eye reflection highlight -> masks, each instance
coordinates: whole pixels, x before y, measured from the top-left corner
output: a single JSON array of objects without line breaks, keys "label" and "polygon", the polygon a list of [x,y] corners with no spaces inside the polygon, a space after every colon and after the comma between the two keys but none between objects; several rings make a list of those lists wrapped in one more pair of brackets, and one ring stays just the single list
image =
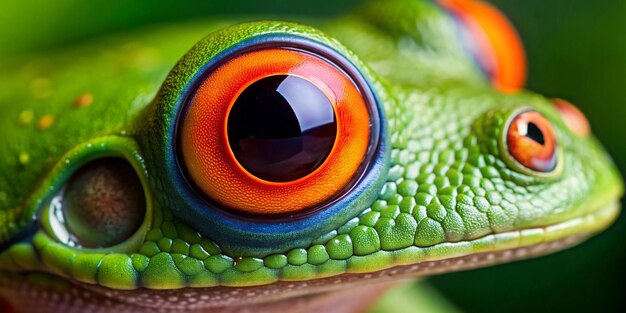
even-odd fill
[{"label": "eye reflection highlight", "polygon": [[228,120],[228,133],[229,143],[238,162],[249,172],[259,178],[275,182],[288,182],[304,177],[319,167],[329,155],[335,141],[337,126],[333,106],[326,95],[316,86],[303,78],[287,75],[275,75],[257,81],[244,90],[231,109]]}]

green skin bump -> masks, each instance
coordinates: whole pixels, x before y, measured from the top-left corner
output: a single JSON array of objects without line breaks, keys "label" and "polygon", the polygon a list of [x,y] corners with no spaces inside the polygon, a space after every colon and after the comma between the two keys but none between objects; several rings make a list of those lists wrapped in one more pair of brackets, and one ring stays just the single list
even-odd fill
[{"label": "green skin bump", "polygon": [[[430,2],[413,0],[369,5],[351,14],[328,21],[308,22],[316,28],[283,22],[255,22],[241,26],[230,26],[242,21],[201,22],[161,27],[108,37],[53,52],[11,60],[0,74],[0,218],[0,244],[31,226],[36,215],[40,226],[34,235],[12,245],[0,253],[0,295],[9,292],[7,280],[17,277],[33,288],[49,288],[53,281],[63,281],[61,289],[69,282],[90,288],[97,284],[107,290],[183,290],[187,287],[206,288],[260,286],[292,282],[312,281],[344,274],[364,274],[409,265],[533,246],[577,236],[586,237],[608,227],[620,211],[617,202],[624,187],[611,160],[594,137],[580,138],[570,131],[550,100],[533,93],[502,94],[495,91],[458,42],[453,20]],[[166,80],[171,69],[184,76],[213,49],[222,49],[243,38],[266,32],[297,34],[330,45],[351,60],[369,79],[385,110],[388,139],[392,146],[386,181],[376,200],[335,230],[321,236],[309,246],[292,246],[283,252],[259,257],[239,257],[223,251],[219,242],[206,237],[179,218],[156,196],[160,189],[150,154],[140,145],[148,135],[145,130],[159,101],[173,97],[182,87],[175,75]],[[146,218],[139,231],[124,243],[105,249],[84,249],[63,244],[52,229],[48,204],[74,171],[90,160],[105,156],[123,157],[134,167],[144,185],[147,203]],[[524,107],[540,111],[553,125],[559,145],[559,170],[551,175],[540,175],[524,169],[507,155],[503,135],[508,121]],[[76,98],[87,93],[93,96],[92,104],[76,105]],[[53,118],[48,128],[38,123],[46,114]],[[208,35],[223,28],[235,36]]]}]

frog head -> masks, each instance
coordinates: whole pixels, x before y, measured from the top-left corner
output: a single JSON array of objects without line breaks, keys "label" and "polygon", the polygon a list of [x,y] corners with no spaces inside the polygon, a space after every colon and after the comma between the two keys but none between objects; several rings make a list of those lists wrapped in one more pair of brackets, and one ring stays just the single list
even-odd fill
[{"label": "frog head", "polygon": [[[284,21],[217,22],[176,25],[107,38],[21,63],[0,81],[10,87],[0,93],[0,103],[22,99],[16,106],[2,106],[0,161],[0,292],[27,304],[55,295],[52,305],[85,308],[89,305],[104,305],[112,310],[127,307],[188,309],[262,303],[362,284],[471,268],[538,255],[568,247],[609,226],[618,213],[623,186],[612,161],[591,133],[583,114],[565,100],[551,99],[523,90],[525,70],[523,49],[510,25],[494,8],[477,1],[448,0],[439,2],[405,1],[369,5],[349,15],[310,26]],[[209,33],[184,54],[189,44]]]}]

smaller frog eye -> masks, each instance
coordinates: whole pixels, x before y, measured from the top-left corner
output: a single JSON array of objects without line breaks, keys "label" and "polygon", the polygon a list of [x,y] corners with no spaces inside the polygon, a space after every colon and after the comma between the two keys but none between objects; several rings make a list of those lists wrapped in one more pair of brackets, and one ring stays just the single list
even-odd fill
[{"label": "smaller frog eye", "polygon": [[465,47],[485,74],[491,81],[492,85],[502,92],[514,92],[524,88],[526,77],[526,60],[523,46],[515,29],[503,14],[490,4],[477,0],[438,0],[439,4],[451,14],[459,26],[462,42]]},{"label": "smaller frog eye", "polygon": [[52,212],[67,238],[59,238],[68,244],[91,248],[111,247],[128,239],[139,229],[144,220],[146,211],[146,202],[142,184],[133,168],[127,161],[117,158],[102,158],[88,163],[72,175],[61,194],[52,202]]},{"label": "smaller frog eye", "polygon": [[545,173],[551,172],[556,169],[557,161],[557,144],[555,135],[551,123],[542,115],[535,111],[526,111],[515,116],[509,125],[506,137],[506,141],[509,154],[518,162],[526,168],[536,172]]},{"label": "smaller frog eye", "polygon": [[571,131],[575,134],[581,137],[588,137],[591,131],[590,126],[585,116],[579,109],[569,102],[565,100],[559,99],[553,99],[553,103],[555,107],[561,114],[566,124]]}]

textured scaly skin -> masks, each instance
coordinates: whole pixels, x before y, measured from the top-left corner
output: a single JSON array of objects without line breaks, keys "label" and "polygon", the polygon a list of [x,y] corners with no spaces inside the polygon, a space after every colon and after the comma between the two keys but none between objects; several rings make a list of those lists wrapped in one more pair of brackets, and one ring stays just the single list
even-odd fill
[{"label": "textured scaly skin", "polygon": [[[98,39],[78,46],[21,59],[5,61],[8,67],[0,76],[0,139],[0,242],[16,241],[0,253],[0,294],[7,295],[15,307],[43,300],[51,306],[28,310],[141,311],[141,307],[155,307],[164,311],[259,303],[337,289],[338,282],[350,286],[387,277],[423,275],[478,266],[549,252],[572,244],[608,226],[616,216],[623,185],[610,159],[595,139],[575,137],[547,99],[532,93],[505,95],[494,91],[458,42],[452,20],[429,1],[400,1],[370,6],[348,16],[315,24],[316,28],[281,22],[260,22],[227,28],[237,21],[211,22],[169,26]],[[238,38],[268,32],[295,34],[328,44],[350,59],[369,80],[384,109],[388,140],[391,146],[383,184],[375,201],[360,204],[360,213],[326,225],[337,225],[314,238],[269,254],[243,249],[233,252],[173,214],[161,181],[160,170],[151,150],[151,138],[165,122],[154,115],[155,108],[179,93],[181,81],[217,47],[226,46]],[[148,218],[138,233],[121,245],[107,249],[79,249],[61,244],[50,230],[45,207],[74,170],[91,157],[113,152],[126,158],[136,168],[149,196]],[[502,132],[511,115],[523,108],[532,108],[544,114],[553,124],[559,141],[561,169],[557,176],[543,177],[515,169],[502,146]],[[205,35],[224,28],[231,36],[209,35],[177,63],[186,51]],[[93,103],[85,107],[75,106],[75,99],[86,93],[93,94]],[[27,228],[38,227],[32,236],[19,237]]]}]

